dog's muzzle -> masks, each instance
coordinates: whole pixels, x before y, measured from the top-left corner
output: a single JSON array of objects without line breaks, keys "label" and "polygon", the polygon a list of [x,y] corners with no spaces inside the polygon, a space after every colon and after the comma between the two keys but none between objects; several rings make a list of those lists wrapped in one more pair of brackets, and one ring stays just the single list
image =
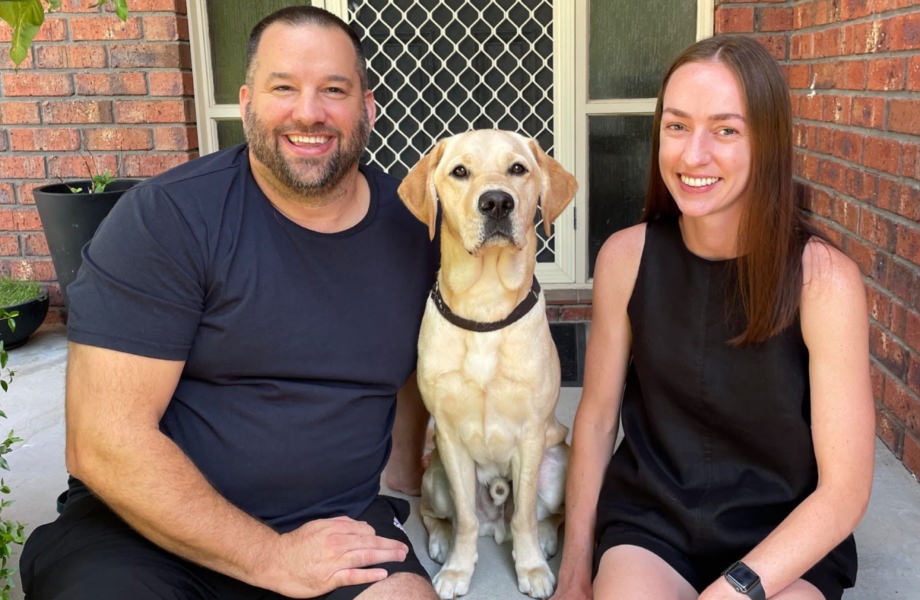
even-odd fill
[{"label": "dog's muzzle", "polygon": [[502,238],[514,244],[513,224],[510,217],[515,207],[515,201],[509,193],[499,190],[489,190],[480,195],[477,206],[478,210],[484,217],[482,224],[482,238],[484,242],[498,238]]}]

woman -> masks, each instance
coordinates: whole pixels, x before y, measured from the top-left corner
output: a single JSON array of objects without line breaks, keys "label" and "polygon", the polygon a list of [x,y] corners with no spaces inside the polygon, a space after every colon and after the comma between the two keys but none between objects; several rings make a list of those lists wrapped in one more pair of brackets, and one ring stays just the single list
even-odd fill
[{"label": "woman", "polygon": [[[756,598],[836,600],[855,580],[856,554],[851,533],[867,506],[873,470],[874,414],[868,367],[868,325],[864,287],[856,265],[812,230],[796,207],[792,176],[792,132],[789,93],[778,66],[763,47],[749,38],[717,36],[694,44],[675,60],[664,79],[655,114],[650,182],[642,223],[611,235],[597,257],[594,285],[594,318],[589,342],[583,395],[576,416],[567,494],[566,532],[556,599],[723,599]],[[623,442],[611,459],[622,395]]]}]

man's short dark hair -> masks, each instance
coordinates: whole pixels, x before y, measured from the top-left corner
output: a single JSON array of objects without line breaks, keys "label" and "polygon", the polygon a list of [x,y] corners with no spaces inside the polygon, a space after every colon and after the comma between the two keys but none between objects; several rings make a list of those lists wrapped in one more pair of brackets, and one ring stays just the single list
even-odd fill
[{"label": "man's short dark hair", "polygon": [[293,26],[307,24],[314,25],[325,28],[337,28],[347,35],[353,45],[356,55],[356,67],[362,88],[362,92],[368,90],[368,82],[366,60],[359,38],[352,28],[337,16],[321,8],[304,5],[284,8],[274,12],[265,17],[253,28],[248,41],[245,74],[245,80],[247,84],[251,84],[252,71],[254,67],[254,58],[264,30],[273,23],[282,22]]}]

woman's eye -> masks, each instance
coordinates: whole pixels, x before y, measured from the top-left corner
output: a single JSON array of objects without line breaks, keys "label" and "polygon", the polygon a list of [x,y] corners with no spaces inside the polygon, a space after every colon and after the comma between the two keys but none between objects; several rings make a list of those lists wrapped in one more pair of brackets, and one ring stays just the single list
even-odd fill
[{"label": "woman's eye", "polygon": [[451,172],[451,176],[462,179],[468,177],[468,171],[464,166],[460,165],[454,168]]}]

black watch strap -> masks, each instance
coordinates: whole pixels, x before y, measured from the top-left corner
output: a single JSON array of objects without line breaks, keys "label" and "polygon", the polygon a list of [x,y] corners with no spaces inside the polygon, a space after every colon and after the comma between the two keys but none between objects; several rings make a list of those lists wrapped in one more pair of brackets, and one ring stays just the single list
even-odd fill
[{"label": "black watch strap", "polygon": [[765,592],[759,579],[747,592],[746,591],[747,596],[753,600],[766,600]]}]

